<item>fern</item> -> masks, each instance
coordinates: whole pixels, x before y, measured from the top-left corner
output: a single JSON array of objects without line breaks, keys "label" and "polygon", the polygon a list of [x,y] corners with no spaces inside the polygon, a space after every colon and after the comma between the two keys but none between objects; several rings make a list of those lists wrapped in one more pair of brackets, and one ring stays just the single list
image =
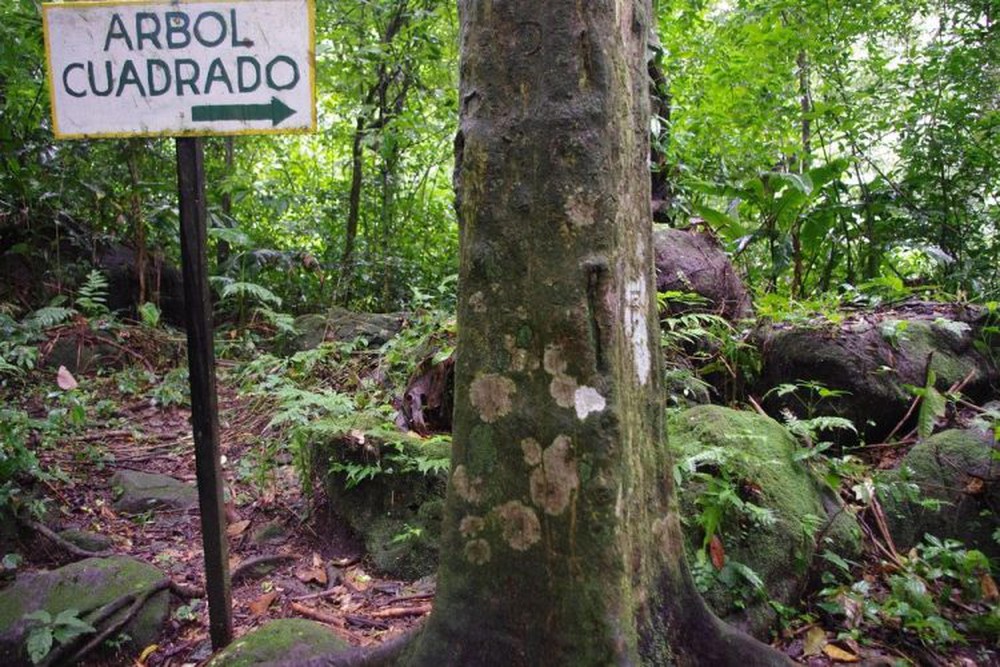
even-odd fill
[{"label": "fern", "polygon": [[108,280],[100,271],[93,269],[88,274],[84,282],[77,291],[75,305],[78,310],[89,317],[97,317],[108,314],[107,297],[109,284]]},{"label": "fern", "polygon": [[72,308],[57,306],[48,306],[39,309],[29,314],[24,320],[24,325],[29,328],[36,330],[43,330],[56,326],[65,322],[78,313]]},{"label": "fern", "polygon": [[213,280],[217,283],[223,283],[220,293],[221,300],[227,300],[233,298],[249,298],[263,304],[269,304],[275,307],[280,307],[282,302],[281,298],[268,289],[258,284],[252,282],[236,281],[225,278],[217,277]]}]

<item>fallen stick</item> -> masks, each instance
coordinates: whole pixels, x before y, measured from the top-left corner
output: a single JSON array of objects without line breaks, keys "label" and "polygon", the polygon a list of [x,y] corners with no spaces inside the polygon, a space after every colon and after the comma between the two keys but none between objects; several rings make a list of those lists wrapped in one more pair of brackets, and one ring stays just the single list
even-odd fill
[{"label": "fallen stick", "polygon": [[431,612],[432,606],[428,604],[412,607],[396,607],[383,609],[369,613],[368,616],[381,619],[386,618],[400,618],[404,617],[425,615]]},{"label": "fallen stick", "polygon": [[347,624],[342,617],[292,601],[290,605],[292,610],[302,615],[317,621],[342,628]]}]

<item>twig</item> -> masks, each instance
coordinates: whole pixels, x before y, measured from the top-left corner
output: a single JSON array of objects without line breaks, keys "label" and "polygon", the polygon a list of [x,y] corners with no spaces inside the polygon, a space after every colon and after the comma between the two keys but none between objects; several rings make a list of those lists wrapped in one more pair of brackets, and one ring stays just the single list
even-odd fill
[{"label": "twig", "polygon": [[758,413],[765,417],[769,417],[769,416],[759,403],[755,400],[753,396],[748,396],[748,400]]},{"label": "twig", "polygon": [[388,623],[375,619],[353,614],[346,614],[345,617],[349,623],[362,627],[366,627],[384,630],[388,629],[390,627]]},{"label": "twig", "polygon": [[345,590],[339,590],[336,586],[322,591],[314,593],[297,596],[290,599],[294,602],[301,602],[311,600],[319,599],[327,597],[331,597],[335,595],[342,594]]},{"label": "twig", "polygon": [[390,603],[396,604],[404,602],[431,599],[435,597],[435,592],[429,592],[427,593],[422,593],[399,597],[394,598],[390,600]]},{"label": "twig", "polygon": [[18,518],[21,523],[32,530],[42,535],[70,554],[84,558],[112,556],[114,552],[109,550],[99,551],[90,551],[82,548],[66,540],[44,525],[28,519]]},{"label": "twig", "polygon": [[379,619],[388,618],[399,618],[411,616],[418,616],[425,615],[431,612],[432,606],[428,604],[412,607],[393,607],[380,610],[369,613],[368,616]]},{"label": "twig", "polygon": [[290,605],[293,610],[301,615],[323,623],[343,628],[346,624],[343,618],[315,608],[309,607],[298,602],[293,601]]}]

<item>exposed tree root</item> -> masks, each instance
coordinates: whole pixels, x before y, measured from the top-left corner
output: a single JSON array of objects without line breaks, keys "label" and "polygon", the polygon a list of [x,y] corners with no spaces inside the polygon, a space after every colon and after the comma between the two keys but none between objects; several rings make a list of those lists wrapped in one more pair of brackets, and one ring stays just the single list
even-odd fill
[{"label": "exposed tree root", "polygon": [[101,551],[90,551],[77,546],[66,540],[50,529],[42,524],[25,518],[18,517],[18,522],[27,528],[45,537],[63,550],[73,555],[83,558],[113,556],[114,552],[109,550]]}]

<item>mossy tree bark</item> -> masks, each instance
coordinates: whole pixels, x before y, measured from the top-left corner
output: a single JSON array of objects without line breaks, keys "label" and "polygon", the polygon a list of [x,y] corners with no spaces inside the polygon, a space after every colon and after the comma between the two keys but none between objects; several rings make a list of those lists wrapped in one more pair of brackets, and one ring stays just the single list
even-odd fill
[{"label": "mossy tree bark", "polygon": [[651,232],[646,41],[652,18],[648,0],[461,0],[461,124],[455,147],[461,251],[454,445],[435,609],[422,631],[391,651],[393,664],[434,665],[782,664],[783,656],[720,623],[706,610],[686,571],[668,457],[663,442]]}]

